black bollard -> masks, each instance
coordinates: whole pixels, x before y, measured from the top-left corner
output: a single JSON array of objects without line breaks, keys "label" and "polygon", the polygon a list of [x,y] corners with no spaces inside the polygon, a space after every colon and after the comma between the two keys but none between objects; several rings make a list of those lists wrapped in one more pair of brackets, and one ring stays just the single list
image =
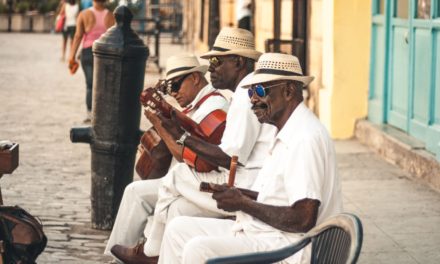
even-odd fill
[{"label": "black bollard", "polygon": [[111,229],[126,185],[132,182],[136,152],[140,137],[139,127],[140,123],[141,108],[139,97],[143,87],[146,61],[149,54],[148,48],[144,45],[142,40],[134,33],[130,26],[133,15],[127,7],[121,6],[114,11],[117,24],[111,28],[99,39],[93,45],[94,63],[92,119],[92,127],[72,128],[70,133],[71,141],[89,143],[92,151],[91,163],[92,179],[91,201],[92,209],[92,228],[107,230]]}]

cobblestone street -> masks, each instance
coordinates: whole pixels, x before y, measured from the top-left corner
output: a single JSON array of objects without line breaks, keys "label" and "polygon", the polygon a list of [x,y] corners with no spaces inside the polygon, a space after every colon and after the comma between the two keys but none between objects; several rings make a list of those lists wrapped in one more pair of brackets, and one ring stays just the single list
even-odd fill
[{"label": "cobblestone street", "polygon": [[[49,34],[12,34],[0,33],[0,140],[7,139],[20,144],[20,165],[13,174],[3,176],[0,182],[5,205],[19,205],[42,220],[49,243],[38,259],[38,263],[109,263],[111,259],[104,256],[103,252],[109,232],[91,229],[90,218],[90,149],[88,144],[71,144],[69,137],[70,127],[81,125],[86,116],[84,76],[81,69],[73,76],[69,74],[66,62],[61,62],[61,36]],[[440,263],[440,194],[421,183],[411,180],[407,174],[385,161],[355,140],[336,141],[339,168],[343,186],[345,211],[352,212],[360,217],[364,226],[364,243],[359,263]],[[161,47],[161,65],[165,65],[166,58],[182,50],[181,46],[165,44]],[[159,76],[156,67],[151,63],[146,74],[146,83],[153,84]]]},{"label": "cobblestone street", "polygon": [[[86,116],[84,75],[81,69],[73,76],[68,73],[67,64],[61,61],[61,36],[45,34],[6,34],[2,33],[0,39],[0,139],[8,139],[20,144],[20,165],[13,174],[3,176],[0,183],[2,188],[4,203],[8,205],[19,205],[40,218],[49,241],[45,251],[38,259],[38,263],[101,263],[111,260],[102,254],[109,232],[91,229],[90,217],[90,147],[86,144],[71,144],[69,137],[70,127],[81,125]],[[157,70],[153,64],[149,75],[157,79]]]}]

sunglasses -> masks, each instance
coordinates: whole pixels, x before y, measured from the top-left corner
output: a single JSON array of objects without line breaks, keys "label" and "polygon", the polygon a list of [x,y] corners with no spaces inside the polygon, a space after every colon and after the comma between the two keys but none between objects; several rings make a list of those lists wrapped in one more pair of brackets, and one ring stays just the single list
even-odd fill
[{"label": "sunglasses", "polygon": [[251,97],[255,94],[254,93],[259,97],[262,98],[266,97],[270,89],[271,88],[285,84],[285,82],[280,82],[282,83],[278,83],[268,86],[264,87],[262,84],[258,84],[248,89],[248,92],[249,98],[253,98]]},{"label": "sunglasses", "polygon": [[191,73],[184,75],[181,79],[175,82],[172,82],[170,81],[167,86],[167,90],[168,94],[175,93],[177,93],[180,89],[183,82]]},{"label": "sunglasses", "polygon": [[[222,58],[214,56],[215,57],[210,57],[208,60],[210,64],[211,65],[215,67],[217,67],[223,64],[226,60],[227,57],[228,59],[228,56],[223,56]],[[236,56],[229,56],[229,58],[236,58]]]}]

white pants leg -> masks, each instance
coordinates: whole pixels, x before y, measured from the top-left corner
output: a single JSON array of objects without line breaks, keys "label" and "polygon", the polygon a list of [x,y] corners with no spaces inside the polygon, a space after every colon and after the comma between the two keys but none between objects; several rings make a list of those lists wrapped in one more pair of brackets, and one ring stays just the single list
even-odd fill
[{"label": "white pants leg", "polygon": [[104,254],[112,256],[110,249],[116,244],[122,245],[130,247],[136,245],[136,244],[142,236],[148,218],[153,215],[154,209],[157,198],[158,187],[160,186],[161,179],[157,179],[155,180],[150,180],[136,181],[129,184],[125,189],[115,222],[105,250]]},{"label": "white pants leg", "polygon": [[[214,171],[207,173],[201,173],[197,172],[184,163],[179,163],[171,169],[163,179],[162,184],[159,188],[158,199],[153,220],[148,223],[145,232],[147,239],[144,249],[144,253],[148,256],[155,256],[159,255],[161,245],[166,224],[172,219],[177,216],[198,216],[222,218],[223,217],[235,215],[234,213],[230,213],[217,208],[216,200],[212,199],[212,194],[199,191],[200,181],[212,182],[220,184],[226,183],[228,179],[229,171],[222,169],[219,171]],[[241,167],[237,169],[236,181],[236,185],[247,189],[256,177],[259,169],[246,170]]]},{"label": "white pants leg", "polygon": [[[271,236],[264,234],[247,234],[243,232],[232,232],[232,227],[235,222],[231,220],[191,217],[177,217],[168,224],[165,233],[159,259],[159,263],[179,263],[190,264],[205,263],[208,259],[216,257],[234,255],[253,252],[266,251],[282,248],[292,242],[282,234]],[[309,263],[311,258],[295,254],[295,256],[287,259],[281,263]]]},{"label": "white pants leg", "polygon": [[179,197],[168,207],[167,214],[167,222],[163,223],[157,220],[157,214],[149,218],[147,225],[144,231],[144,234],[147,239],[146,243],[144,246],[144,253],[148,256],[158,256],[160,251],[161,244],[162,242],[166,224],[176,217],[181,216],[199,216],[216,218],[217,217],[222,217],[222,215],[214,212],[207,211],[199,207],[185,198],[183,197]]}]

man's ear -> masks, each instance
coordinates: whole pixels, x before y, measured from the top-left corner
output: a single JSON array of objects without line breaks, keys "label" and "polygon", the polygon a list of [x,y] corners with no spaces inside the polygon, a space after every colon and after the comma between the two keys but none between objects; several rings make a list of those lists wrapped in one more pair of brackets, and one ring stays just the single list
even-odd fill
[{"label": "man's ear", "polygon": [[193,79],[193,83],[195,86],[199,84],[201,78],[199,77],[202,75],[197,72],[193,72],[191,75],[191,76]]},{"label": "man's ear", "polygon": [[289,101],[295,99],[296,95],[296,89],[297,89],[294,83],[292,82],[288,82],[284,90],[283,94],[285,97],[287,101]]},{"label": "man's ear", "polygon": [[238,56],[236,60],[236,67],[239,69],[245,68],[246,67],[246,63],[245,58],[244,58],[240,56]]}]

